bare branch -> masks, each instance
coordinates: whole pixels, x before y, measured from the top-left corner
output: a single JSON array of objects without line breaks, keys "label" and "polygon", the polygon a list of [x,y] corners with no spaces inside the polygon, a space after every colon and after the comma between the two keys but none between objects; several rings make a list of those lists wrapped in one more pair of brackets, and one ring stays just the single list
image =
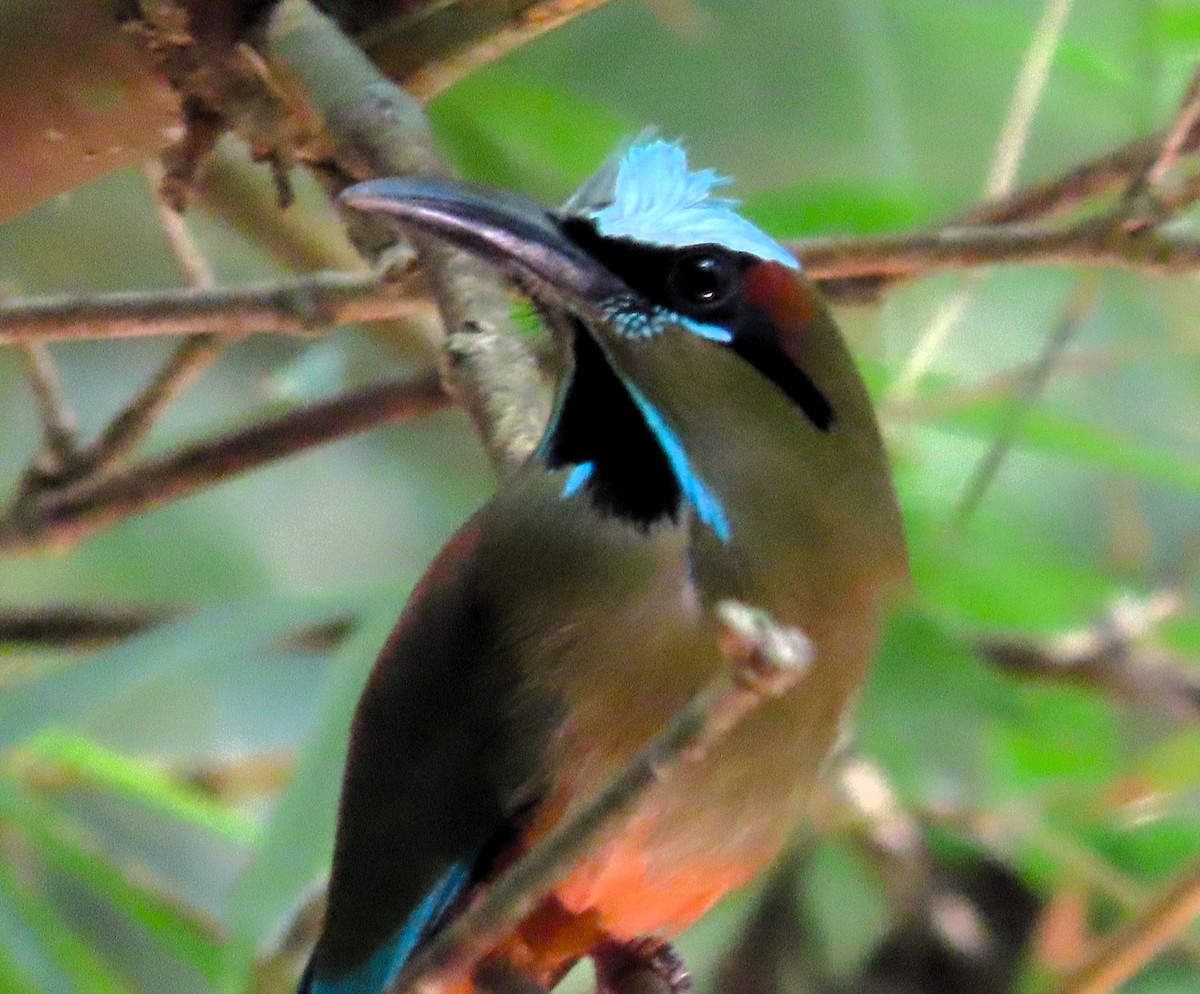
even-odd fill
[{"label": "bare branch", "polygon": [[1166,137],[1158,154],[1145,170],[1143,180],[1146,187],[1152,189],[1161,185],[1185,148],[1195,141],[1200,123],[1200,67],[1196,68],[1184,94],[1175,120],[1168,129]]},{"label": "bare branch", "polygon": [[[322,121],[336,147],[331,162],[317,160],[327,178],[339,170],[347,181],[375,176],[444,172],[420,107],[410,96],[381,74],[363,53],[339,31],[335,23],[304,0],[283,0],[274,12],[266,37],[273,65],[307,97],[316,118]],[[507,472],[520,465],[535,446],[549,414],[548,400],[534,359],[511,328],[507,301],[499,276],[483,262],[434,239],[413,234],[413,240],[448,333],[449,359],[444,373],[447,386],[471,414],[495,462]]]},{"label": "bare branch", "polygon": [[385,382],[300,408],[235,431],[189,445],[107,477],[92,480],[16,503],[0,521],[0,554],[31,551],[69,544],[100,528],[128,516],[191,493],[258,466],[382,424],[404,420],[445,406],[449,400],[432,372],[416,378]]},{"label": "bare branch", "polygon": [[1183,608],[1184,601],[1177,589],[1163,589],[1147,598],[1126,597],[1114,602],[1096,624],[1041,641],[1006,633],[987,633],[972,639],[976,650],[992,665],[1018,675],[1062,680],[1100,689],[1120,699],[1139,702],[1175,721],[1200,721],[1200,674],[1141,644],[1160,623]]},{"label": "bare branch", "polygon": [[[952,223],[961,226],[1013,224],[1054,217],[1074,210],[1107,194],[1124,190],[1154,161],[1164,143],[1167,133],[1165,129],[1129,142],[1073,167],[1056,177],[1027,185],[1006,196],[982,202],[954,216]],[[1194,153],[1200,145],[1200,135],[1193,135],[1180,149],[1181,153]]]},{"label": "bare branch", "polygon": [[159,368],[146,386],[111,420],[104,430],[83,454],[88,473],[104,473],[118,466],[137,446],[150,431],[172,401],[198,378],[208,366],[218,358],[226,343],[222,336],[206,333],[186,337]]},{"label": "bare branch", "polygon": [[32,472],[40,478],[52,478],[67,472],[77,459],[77,420],[64,394],[57,365],[44,342],[21,342],[19,349],[27,379],[34,394],[42,425],[42,449],[34,459]]},{"label": "bare branch", "polygon": [[504,934],[516,926],[554,883],[567,873],[577,860],[634,813],[643,796],[677,764],[700,757],[756,707],[791,688],[810,662],[811,642],[797,629],[777,627],[765,614],[734,602],[725,602],[718,608],[723,627],[722,650],[731,667],[702,690],[636,755],[626,768],[573,818],[538,842],[493,884],[480,902],[471,906],[429,941],[388,988],[387,994],[432,994],[456,979],[466,977]]},{"label": "bare branch", "polygon": [[412,317],[428,313],[429,303],[419,298],[410,284],[383,284],[371,273],[327,272],[294,279],[218,289],[177,289],[31,298],[0,305],[0,347],[28,339],[45,341],[207,333],[242,335],[261,333],[304,335],[329,326]]},{"label": "bare branch", "polygon": [[1044,390],[1063,351],[1094,310],[1099,297],[1099,286],[1095,278],[1083,278],[1077,281],[1027,377],[1014,393],[1012,401],[987,450],[968,478],[952,512],[951,529],[961,528],[978,507],[1014,443],[1026,416]]},{"label": "bare branch", "polygon": [[[210,332],[186,337],[154,374],[150,381],[109,423],[82,455],[85,475],[101,474],[115,467],[140,444],[169,405],[219,357],[228,339]],[[188,285],[198,289],[210,289],[216,284],[212,268],[192,236],[183,217],[160,195],[164,170],[156,164],[145,166],[144,171],[155,194],[156,214],[167,242]]]},{"label": "bare branch", "polygon": [[1110,994],[1152,960],[1155,956],[1183,933],[1200,914],[1200,863],[1195,863],[1172,885],[1166,888],[1140,918],[1113,935],[1096,956],[1057,986],[1054,994]]},{"label": "bare branch", "polygon": [[810,276],[823,284],[834,299],[847,296],[829,282],[851,278],[910,277],[938,270],[1014,263],[1114,267],[1153,273],[1182,273],[1200,268],[1200,240],[1149,232],[1138,233],[1112,232],[1105,226],[1085,224],[1058,230],[1029,224],[971,228],[958,227],[908,233],[847,238],[821,237],[793,240],[788,246],[804,264]]},{"label": "bare branch", "polygon": [[44,647],[92,648],[129,637],[166,620],[174,613],[172,609],[136,607],[52,605],[21,609],[7,608],[0,612],[0,643],[14,643]]}]

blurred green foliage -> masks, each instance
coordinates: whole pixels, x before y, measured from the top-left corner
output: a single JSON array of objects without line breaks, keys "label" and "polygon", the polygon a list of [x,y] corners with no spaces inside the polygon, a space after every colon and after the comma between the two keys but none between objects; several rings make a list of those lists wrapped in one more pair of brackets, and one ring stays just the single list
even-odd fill
[{"label": "blurred green foliage", "polygon": [[[489,491],[493,478],[465,417],[449,413],[329,446],[124,523],[64,554],[0,561],[0,605],[125,602],[180,609],[175,619],[110,647],[85,652],[0,645],[0,990],[19,994],[238,991],[327,863],[348,718],[372,658],[424,564]],[[860,713],[859,740],[913,810],[949,812],[990,824],[989,844],[1045,895],[1079,884],[1101,893],[1114,922],[1200,849],[1200,734],[1085,689],[1017,682],[988,668],[967,650],[966,635],[983,628],[1044,635],[1089,623],[1119,592],[1147,592],[1181,566],[1200,521],[1200,293],[1194,280],[1102,273],[1100,300],[1076,343],[1099,360],[1053,378],[976,515],[953,536],[946,531],[964,483],[1006,416],[1007,394],[972,389],[988,376],[1033,358],[1077,275],[1050,269],[988,272],[909,416],[888,423],[913,552],[914,596],[890,625]],[[618,0],[464,80],[429,108],[438,139],[464,175],[561,200],[619,138],[650,124],[687,139],[695,160],[736,176],[749,213],[778,236],[896,230],[950,214],[978,196],[1018,68],[1041,8],[1034,0],[710,0],[661,6]],[[1168,119],[1200,48],[1200,13],[1192,3],[1096,0],[1073,9],[1027,148],[1021,176],[1046,175]],[[154,287],[176,283],[140,174],[119,174],[62,197],[0,229],[0,285],[11,292]],[[344,332],[318,343],[254,338],[239,344],[172,409],[150,439],[154,450],[421,359]],[[878,882],[839,841],[826,840],[812,865],[808,893],[833,965],[848,972],[884,928]],[[84,431],[95,432],[166,354],[168,342],[132,341],[55,347]],[[898,289],[878,307],[848,309],[841,317],[880,394],[957,281],[938,277]],[[7,493],[38,442],[36,416],[13,354],[0,350],[0,489]],[[281,271],[261,250],[211,217],[192,224],[223,281]],[[225,796],[187,771],[287,756],[288,786]],[[701,980],[746,916],[752,895],[731,899],[684,940]],[[1192,929],[1187,956],[1176,951],[1128,987],[1139,994],[1197,990],[1200,930]],[[1200,619],[1192,608],[1157,635],[1182,666],[1200,666]],[[349,614],[357,619],[352,636],[333,648],[286,637],[306,626]]]}]

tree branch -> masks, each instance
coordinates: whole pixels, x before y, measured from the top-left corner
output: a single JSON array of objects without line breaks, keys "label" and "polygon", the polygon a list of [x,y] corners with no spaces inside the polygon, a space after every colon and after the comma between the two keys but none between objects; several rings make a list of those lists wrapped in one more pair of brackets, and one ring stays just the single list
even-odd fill
[{"label": "tree branch", "polygon": [[819,237],[794,240],[788,246],[833,299],[861,299],[862,291],[837,286],[835,281],[855,279],[907,278],[938,270],[1001,264],[1042,264],[1099,266],[1129,269],[1150,273],[1181,273],[1200,268],[1200,240],[1148,231],[1140,232],[1113,231],[1108,225],[1085,223],[1061,229],[1025,224],[967,228],[955,227],[914,232],[858,237]]},{"label": "tree branch", "polygon": [[1116,698],[1141,703],[1172,721],[1200,721],[1200,674],[1141,644],[1160,623],[1180,611],[1185,602],[1177,589],[1163,589],[1145,599],[1123,598],[1112,604],[1096,624],[1041,641],[1005,633],[988,633],[972,638],[974,649],[994,667],[1020,676],[1048,678],[1100,689]]},{"label": "tree branch", "polygon": [[1076,971],[1055,988],[1055,994],[1110,994],[1147,964],[1162,950],[1183,933],[1200,914],[1200,863],[1194,863],[1175,884],[1165,889],[1143,915],[1126,927],[1115,933],[1094,958]]},{"label": "tree branch", "polygon": [[[281,0],[267,30],[267,50],[278,73],[304,93],[315,117],[323,124],[335,146],[331,158],[313,160],[327,179],[334,178],[334,186],[371,177],[444,172],[421,110],[409,95],[383,76],[331,20],[305,0]],[[412,238],[448,333],[448,360],[444,372],[445,384],[472,416],[494,461],[506,472],[515,469],[534,448],[549,415],[548,399],[535,361],[513,330],[501,277],[481,261],[430,237],[413,234]]]},{"label": "tree branch", "polygon": [[794,685],[811,660],[812,645],[799,629],[777,627],[766,614],[728,600],[717,609],[722,626],[721,649],[731,667],[702,690],[638,753],[624,770],[569,821],[539,841],[492,885],[479,903],[471,906],[429,941],[388,988],[387,994],[434,994],[455,980],[467,977],[493,946],[531,911],[538,900],[605,836],[629,818],[648,791],[678,764],[699,758],[764,701],[782,695]]},{"label": "tree branch", "polygon": [[371,273],[328,272],[294,279],[209,290],[189,288],[30,298],[0,305],[0,346],[31,340],[45,341],[207,333],[238,335],[266,333],[302,335],[332,325],[406,318],[428,313],[430,303],[418,297],[409,283],[382,283]]},{"label": "tree branch", "polygon": [[7,608],[0,611],[0,643],[18,644],[42,647],[92,648],[120,640],[141,632],[170,618],[174,613],[172,609],[136,607],[51,605],[32,608]]},{"label": "tree branch", "polygon": [[224,478],[376,426],[403,420],[444,407],[449,401],[433,373],[414,378],[386,382],[302,407],[215,438],[196,442],[109,476],[17,501],[0,521],[0,555],[65,545],[115,521],[220,482]]},{"label": "tree branch", "polygon": [[[210,290],[177,289],[29,298],[0,305],[0,346],[31,340],[45,341],[207,333],[242,335],[261,333],[303,335],[325,326],[403,319],[427,314],[431,304],[418,296],[414,283],[382,283],[371,273],[326,272],[294,279]],[[1200,270],[1200,240],[1149,232],[1110,232],[1089,224],[1059,231],[1030,225],[1007,225],[990,228],[950,228],[932,231],[849,238],[820,237],[795,240],[789,246],[832,300],[845,302],[860,300],[871,289],[853,281],[922,275],[939,270],[1003,264],[1096,265],[1167,274]]]}]

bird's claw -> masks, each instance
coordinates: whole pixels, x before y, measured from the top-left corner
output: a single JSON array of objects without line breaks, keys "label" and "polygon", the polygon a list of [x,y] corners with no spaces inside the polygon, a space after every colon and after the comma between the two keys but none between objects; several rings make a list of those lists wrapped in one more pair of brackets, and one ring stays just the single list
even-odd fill
[{"label": "bird's claw", "polygon": [[597,994],[661,994],[665,990],[669,994],[688,994],[692,987],[691,977],[684,960],[669,942],[656,936],[646,936],[630,942],[608,942],[593,952],[597,981]]}]

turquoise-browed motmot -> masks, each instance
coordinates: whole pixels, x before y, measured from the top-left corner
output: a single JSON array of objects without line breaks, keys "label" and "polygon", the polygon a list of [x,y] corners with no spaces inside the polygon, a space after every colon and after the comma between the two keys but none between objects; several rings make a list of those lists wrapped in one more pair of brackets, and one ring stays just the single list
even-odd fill
[{"label": "turquoise-browed motmot", "polygon": [[418,585],[367,684],[354,719],[324,928],[303,983],[303,994],[380,994],[419,945],[480,894],[511,861],[605,784],[722,666],[713,607],[735,597],[805,631],[816,655],[795,689],[755,711],[710,753],[653,787],[632,823],[581,862],[489,957],[546,987],[583,956],[592,956],[602,978],[610,959],[652,952],[771,860],[799,819],[864,674],[883,595],[905,576],[906,557],[895,497],[868,394],[825,306],[791,255],[712,192],[723,180],[711,171],[689,171],[682,147],[653,139],[619,152],[561,210],[445,179],[377,179],[346,190],[343,201],[472,252],[509,275],[567,334],[571,355],[545,435],[533,456],[447,545]]}]

